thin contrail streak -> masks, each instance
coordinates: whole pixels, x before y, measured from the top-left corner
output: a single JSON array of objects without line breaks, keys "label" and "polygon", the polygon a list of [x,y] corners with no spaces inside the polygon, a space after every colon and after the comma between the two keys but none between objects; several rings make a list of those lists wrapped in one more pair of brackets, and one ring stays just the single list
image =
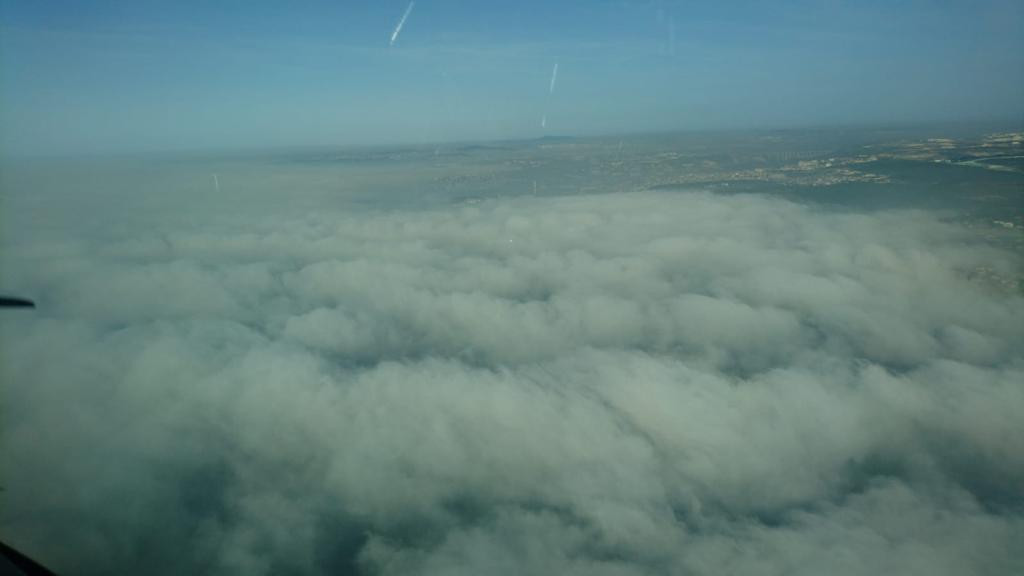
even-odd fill
[{"label": "thin contrail streak", "polygon": [[220,192],[219,180],[217,174],[213,174],[212,176],[215,187],[216,192]]},{"label": "thin contrail streak", "polygon": [[553,69],[549,87],[549,94],[553,92],[555,88],[557,77],[558,67],[558,63],[556,62],[553,67]]},{"label": "thin contrail streak", "polygon": [[402,16],[392,34],[390,39],[389,46],[393,46],[397,39],[402,29],[414,6],[415,2],[411,1]]}]

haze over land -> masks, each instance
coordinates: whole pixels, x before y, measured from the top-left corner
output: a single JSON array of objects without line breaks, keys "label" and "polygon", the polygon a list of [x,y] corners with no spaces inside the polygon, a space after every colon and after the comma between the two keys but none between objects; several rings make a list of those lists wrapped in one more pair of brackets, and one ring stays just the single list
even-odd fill
[{"label": "haze over land", "polygon": [[305,11],[247,4],[245,9],[112,3],[46,6],[3,0],[0,30],[0,294],[31,297],[38,308],[0,313],[0,538],[62,574],[899,574],[1024,574],[1019,544],[1024,537],[1024,125],[1024,56],[1017,3],[918,5],[807,3],[772,13],[758,3],[721,9],[662,2],[472,3],[315,4]]}]

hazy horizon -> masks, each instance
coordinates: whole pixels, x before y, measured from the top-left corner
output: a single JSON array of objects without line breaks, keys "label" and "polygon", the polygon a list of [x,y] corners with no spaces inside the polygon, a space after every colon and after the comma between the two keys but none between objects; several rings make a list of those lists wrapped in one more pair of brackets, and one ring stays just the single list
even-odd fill
[{"label": "hazy horizon", "polygon": [[547,134],[539,136],[500,138],[458,139],[439,141],[411,141],[343,143],[333,142],[276,145],[260,143],[199,147],[186,146],[148,149],[42,152],[29,153],[11,152],[0,156],[0,162],[16,163],[26,161],[77,160],[131,158],[229,158],[293,153],[338,152],[355,152],[379,150],[397,151],[439,149],[444,148],[456,149],[469,146],[527,145],[532,143],[561,140],[578,141],[619,140],[652,137],[656,138],[680,136],[684,137],[750,135],[836,133],[865,134],[900,134],[919,137],[930,134],[940,136],[976,135],[982,133],[1016,132],[1024,129],[1024,123],[1012,119],[962,120],[951,121],[902,123],[873,123],[772,126],[749,128],[670,129],[635,132],[613,132],[589,134]]}]

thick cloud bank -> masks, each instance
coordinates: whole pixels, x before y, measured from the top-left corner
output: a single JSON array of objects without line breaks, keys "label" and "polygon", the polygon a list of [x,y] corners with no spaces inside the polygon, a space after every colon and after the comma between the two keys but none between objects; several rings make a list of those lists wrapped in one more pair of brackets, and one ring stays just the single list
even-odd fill
[{"label": "thick cloud bank", "polygon": [[148,573],[296,574],[1007,574],[1024,572],[1019,547],[1024,540],[1024,297],[978,277],[1020,277],[1021,257],[983,244],[969,230],[924,212],[832,213],[768,197],[666,193],[489,201],[443,209],[372,211],[196,222],[20,247],[12,257],[23,287],[41,300],[41,310],[4,316],[3,536],[67,574]]}]

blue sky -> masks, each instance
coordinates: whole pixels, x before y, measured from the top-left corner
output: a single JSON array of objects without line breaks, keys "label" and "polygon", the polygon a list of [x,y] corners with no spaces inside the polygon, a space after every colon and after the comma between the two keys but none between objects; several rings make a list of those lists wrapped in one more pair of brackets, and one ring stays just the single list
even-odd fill
[{"label": "blue sky", "polygon": [[[986,119],[1024,120],[1024,4],[1018,1],[820,1],[816,2],[518,1],[418,0],[395,45],[388,42],[408,1],[330,1],[26,1],[0,0],[0,143],[5,154],[59,153],[335,144],[364,144],[534,137],[550,134],[592,134],[674,129],[747,128]],[[554,93],[548,91],[554,63],[560,66]]]}]

